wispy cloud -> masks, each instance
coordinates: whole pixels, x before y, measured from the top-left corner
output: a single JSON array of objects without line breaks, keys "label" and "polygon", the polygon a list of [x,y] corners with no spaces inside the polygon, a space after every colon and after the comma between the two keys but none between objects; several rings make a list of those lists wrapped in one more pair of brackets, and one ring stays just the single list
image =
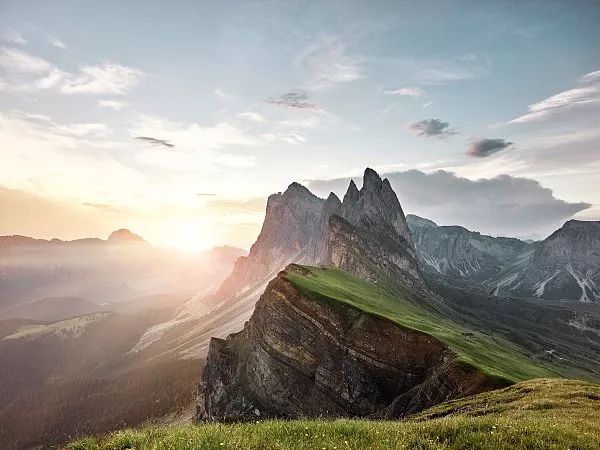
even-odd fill
[{"label": "wispy cloud", "polygon": [[583,75],[579,81],[588,85],[567,90],[554,95],[535,103],[529,105],[527,113],[510,121],[509,123],[524,123],[535,122],[554,117],[568,111],[587,105],[596,104],[600,103],[600,71],[596,71]]},{"label": "wispy cloud", "polygon": [[221,87],[216,87],[214,91],[215,96],[224,101],[228,102],[232,102],[236,100],[236,97],[233,95],[224,91]]},{"label": "wispy cloud", "polygon": [[123,95],[127,93],[138,84],[144,73],[138,69],[108,62],[97,65],[84,66],[75,74],[65,71],[44,59],[12,47],[1,47],[0,52],[0,67],[2,71],[0,78],[0,90],[28,94],[51,90],[56,93],[71,94],[100,94]]},{"label": "wispy cloud", "polygon": [[448,122],[444,122],[438,119],[426,119],[410,125],[409,128],[419,136],[426,137],[436,137],[442,139],[444,139],[459,132],[451,128]]},{"label": "wispy cloud", "polygon": [[116,111],[120,111],[125,105],[123,102],[114,100],[99,100],[98,103],[98,107],[104,108],[108,108],[112,109]]},{"label": "wispy cloud", "polygon": [[596,70],[596,71],[591,72],[584,75],[580,78],[580,82],[584,83],[600,81],[600,70]]},{"label": "wispy cloud", "polygon": [[385,90],[384,92],[386,95],[399,96],[417,97],[425,95],[425,91],[418,87],[403,87],[403,88],[392,90]]},{"label": "wispy cloud", "polygon": [[2,39],[3,40],[12,44],[24,45],[28,43],[27,42],[21,33],[9,28],[10,29],[5,30],[1,37]]},{"label": "wispy cloud", "polygon": [[266,121],[265,117],[261,114],[257,112],[247,111],[249,112],[244,112],[237,114],[237,117],[241,118],[248,121],[252,122],[261,123]]},{"label": "wispy cloud", "polygon": [[305,47],[295,59],[295,63],[307,73],[308,78],[305,84],[305,88],[309,90],[320,90],[336,86],[337,85],[357,80],[365,77],[362,66],[363,58],[359,56],[348,53],[344,40],[334,36],[324,35],[312,41],[309,45]]},{"label": "wispy cloud", "polygon": [[168,141],[167,140],[146,136],[137,136],[133,139],[135,139],[151,146],[152,147],[165,147],[171,149],[175,147],[175,146]]},{"label": "wispy cloud", "polygon": [[49,36],[48,43],[51,45],[57,48],[64,50],[67,48],[65,43],[60,39],[54,36],[51,36],[50,38]]},{"label": "wispy cloud", "polygon": [[69,78],[65,84],[61,87],[62,92],[69,94],[104,94],[123,95],[127,93],[138,84],[140,79],[144,74],[140,70],[130,67],[112,63],[105,63],[98,65],[85,66],[80,69],[80,74]]},{"label": "wispy cloud", "polygon": [[475,55],[470,54],[448,59],[420,59],[406,58],[374,59],[374,61],[394,66],[401,71],[403,75],[414,82],[421,84],[430,85],[447,84],[488,77],[490,76],[491,63],[487,59],[479,57]]},{"label": "wispy cloud", "polygon": [[481,158],[488,157],[496,153],[507,149],[514,145],[513,143],[501,138],[487,138],[483,139],[477,140],[469,144],[466,153],[468,156]]},{"label": "wispy cloud", "polygon": [[243,130],[228,122],[220,122],[214,125],[202,125],[195,123],[180,123],[154,116],[140,114],[130,131],[133,136],[158,136],[176,146],[179,150],[186,151],[223,149],[228,146],[255,146],[261,143],[260,138]]},{"label": "wispy cloud", "polygon": [[302,110],[317,111],[321,109],[311,100],[307,91],[299,89],[295,89],[266,99],[266,103]]}]

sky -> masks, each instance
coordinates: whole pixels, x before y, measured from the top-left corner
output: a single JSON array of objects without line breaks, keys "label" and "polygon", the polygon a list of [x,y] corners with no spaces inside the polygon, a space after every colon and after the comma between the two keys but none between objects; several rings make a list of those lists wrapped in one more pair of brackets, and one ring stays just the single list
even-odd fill
[{"label": "sky", "polygon": [[345,184],[369,166],[389,177],[406,212],[423,215],[441,224],[460,224],[487,234],[542,238],[571,218],[600,220],[600,1],[219,1],[122,1],[1,1],[0,5],[0,234],[22,234],[44,238],[106,237],[113,229],[128,227],[156,245],[198,250],[223,243],[248,248],[259,233],[267,196],[297,180],[324,197],[331,190],[343,195]]}]

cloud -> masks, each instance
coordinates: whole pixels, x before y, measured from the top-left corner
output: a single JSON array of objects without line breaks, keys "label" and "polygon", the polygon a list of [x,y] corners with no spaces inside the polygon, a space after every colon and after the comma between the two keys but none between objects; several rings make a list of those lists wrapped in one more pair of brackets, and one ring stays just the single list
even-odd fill
[{"label": "cloud", "polygon": [[144,136],[136,136],[134,139],[138,140],[144,143],[148,144],[152,147],[156,147],[160,146],[168,148],[174,148],[174,145],[169,142],[169,141],[152,137]]},{"label": "cloud", "polygon": [[99,100],[98,103],[98,107],[104,108],[108,108],[112,109],[116,111],[120,111],[125,105],[125,103],[119,101],[113,100]]},{"label": "cloud", "polygon": [[27,42],[21,34],[13,29],[7,29],[3,34],[1,39],[12,44],[24,45],[28,43]]},{"label": "cloud", "polygon": [[449,123],[442,121],[438,119],[428,119],[412,124],[408,127],[413,131],[419,136],[426,137],[437,137],[441,139],[448,138],[446,137],[459,133],[455,130],[449,127]]},{"label": "cloud", "polygon": [[324,35],[312,41],[306,48],[305,47],[295,59],[295,63],[305,71],[308,75],[308,79],[305,84],[306,89],[313,90],[320,90],[364,78],[362,66],[363,58],[359,56],[348,54],[345,43],[341,38],[327,35]]},{"label": "cloud", "polygon": [[108,62],[97,65],[83,66],[78,73],[70,73],[61,69],[44,59],[12,47],[1,47],[0,52],[0,91],[12,92],[26,94],[33,94],[45,91],[67,94],[100,94],[123,95],[127,93],[138,84],[143,72],[134,68]]},{"label": "cloud", "polygon": [[230,146],[255,146],[262,143],[260,138],[243,130],[228,122],[220,122],[214,125],[202,125],[195,123],[180,123],[154,116],[139,114],[130,131],[133,136],[157,136],[171,143],[181,151],[198,151],[220,149]]},{"label": "cloud", "polygon": [[[542,186],[539,182],[529,178],[501,175],[496,177],[473,180],[460,177],[450,172],[442,171],[427,173],[416,170],[384,174],[390,181],[399,198],[405,213],[413,213],[433,220],[442,225],[460,225],[486,234],[514,236],[545,235],[549,234],[578,212],[586,210],[591,205],[581,202],[568,202],[556,198],[551,190]],[[340,195],[344,193],[351,178],[328,180],[312,180],[308,182],[310,189],[319,195],[324,196],[333,191]],[[360,177],[356,177],[354,181],[360,183]]]},{"label": "cloud", "polygon": [[130,67],[112,63],[104,63],[99,65],[85,66],[80,69],[80,74],[69,78],[60,90],[67,94],[104,94],[123,95],[127,93],[138,84],[140,79],[144,74],[140,70]]},{"label": "cloud", "polygon": [[529,112],[512,120],[508,123],[514,124],[518,124],[542,121],[569,113],[573,113],[586,106],[596,106],[600,104],[600,70],[586,74],[580,78],[580,83],[587,83],[587,85],[567,90],[554,95],[532,104],[527,107]]},{"label": "cloud", "polygon": [[595,70],[597,71],[594,71],[584,75],[580,78],[580,82],[584,83],[600,81],[600,70]]},{"label": "cloud", "polygon": [[[114,143],[106,139],[111,131],[105,124],[57,122],[45,116],[23,114],[16,112],[7,113],[0,111],[0,140],[4,150],[0,167],[0,177],[6,187],[43,192],[47,195],[59,198],[84,201],[100,201],[118,186],[119,196],[126,197],[140,191],[140,187],[145,178],[137,171],[118,162],[106,148],[113,148]],[[110,174],[110,177],[99,176],[99,174]]]},{"label": "cloud", "polygon": [[237,117],[247,120],[251,122],[262,123],[260,122],[265,122],[265,117],[261,114],[257,112],[245,112],[237,114]]},{"label": "cloud", "polygon": [[392,90],[386,90],[383,92],[387,95],[416,97],[422,96],[426,93],[424,90],[418,87],[405,87],[400,89]]},{"label": "cloud", "polygon": [[486,138],[471,142],[467,148],[466,154],[469,156],[482,158],[490,156],[495,153],[505,150],[513,145],[513,143],[500,138]]},{"label": "cloud", "polygon": [[293,119],[281,120],[276,123],[285,127],[294,129],[311,128],[315,128],[319,126],[321,122],[320,118],[314,115],[306,117]]},{"label": "cloud", "polygon": [[308,93],[304,90],[296,89],[265,99],[266,103],[302,110],[316,111],[320,110],[315,103],[312,102]]},{"label": "cloud", "polygon": [[400,72],[402,76],[420,84],[434,85],[447,84],[489,77],[491,65],[489,60],[479,58],[475,55],[470,54],[448,59],[415,59],[407,58],[375,59],[373,61],[395,66],[394,70]]},{"label": "cloud", "polygon": [[222,88],[218,87],[214,90],[215,97],[216,96],[220,99],[227,102],[231,102],[236,100],[236,97],[233,95],[225,92]]},{"label": "cloud", "polygon": [[54,124],[50,129],[50,131],[64,136],[83,137],[102,137],[108,135],[111,131],[105,124],[97,123],[72,123],[70,124]]},{"label": "cloud", "polygon": [[64,42],[58,38],[56,37],[51,37],[48,39],[48,43],[53,46],[60,49],[65,50],[66,48],[66,46]]},{"label": "cloud", "polygon": [[0,50],[0,66],[5,72],[9,72],[17,74],[43,74],[53,70],[53,65],[44,59],[31,55],[19,49],[7,47],[2,47]]}]

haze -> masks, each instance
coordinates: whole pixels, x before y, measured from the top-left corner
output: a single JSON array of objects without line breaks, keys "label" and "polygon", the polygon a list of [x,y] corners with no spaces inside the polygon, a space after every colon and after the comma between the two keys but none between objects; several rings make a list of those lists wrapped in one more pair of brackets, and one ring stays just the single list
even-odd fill
[{"label": "haze", "polygon": [[199,251],[222,243],[248,248],[259,232],[267,195],[284,190],[291,180],[302,181],[318,193],[327,193],[336,180],[359,176],[367,165],[389,176],[407,212],[421,214],[443,224],[459,223],[487,234],[542,238],[572,217],[593,220],[600,219],[600,129],[600,48],[598,40],[600,9],[598,2],[350,2],[219,2],[112,2],[108,3],[3,1],[0,7],[0,235],[25,234],[33,237],[70,239],[94,236],[105,238],[114,229],[127,227],[156,245]]}]

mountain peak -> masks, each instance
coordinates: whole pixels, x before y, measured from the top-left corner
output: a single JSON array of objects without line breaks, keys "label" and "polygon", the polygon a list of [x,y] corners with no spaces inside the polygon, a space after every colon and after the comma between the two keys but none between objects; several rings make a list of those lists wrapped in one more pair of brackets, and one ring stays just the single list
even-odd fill
[{"label": "mountain peak", "polygon": [[285,196],[290,196],[316,198],[316,197],[311,191],[304,186],[297,182],[292,182],[283,194]]},{"label": "mountain peak", "polygon": [[382,180],[378,173],[372,169],[367,167],[365,170],[363,178],[363,185],[362,190],[381,190],[382,186]]},{"label": "mountain peak", "polygon": [[351,180],[346,193],[344,196],[343,201],[345,204],[352,203],[356,202],[358,200],[359,196],[359,191],[356,185],[353,180]]},{"label": "mountain peak", "polygon": [[131,232],[130,230],[126,229],[120,229],[111,233],[109,237],[108,236],[108,241],[112,242],[125,243],[145,243],[146,241],[140,236]]}]

